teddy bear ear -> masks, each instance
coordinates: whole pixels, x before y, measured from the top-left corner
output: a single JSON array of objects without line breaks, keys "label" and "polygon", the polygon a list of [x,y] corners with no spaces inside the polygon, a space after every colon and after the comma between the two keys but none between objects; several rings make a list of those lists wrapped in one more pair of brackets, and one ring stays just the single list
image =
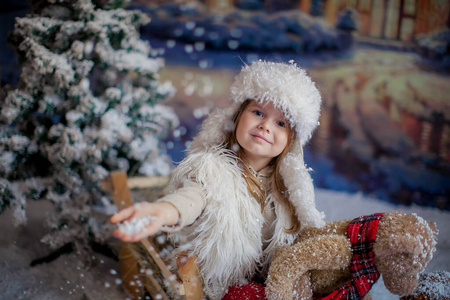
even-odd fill
[{"label": "teddy bear ear", "polygon": [[424,247],[420,239],[413,236],[403,235],[398,237],[397,236],[398,242],[398,248],[402,253],[406,253],[412,256],[418,256],[422,254],[424,250]]},{"label": "teddy bear ear", "polygon": [[377,241],[374,245],[375,256],[379,257],[390,256],[394,254],[402,253],[413,256],[417,256],[423,253],[424,248],[420,239],[411,235],[394,235],[390,240]]},{"label": "teddy bear ear", "polygon": [[439,230],[437,228],[437,224],[434,222],[430,221],[426,221],[428,224],[428,226],[432,232],[434,239],[436,239],[437,234],[438,236]]}]

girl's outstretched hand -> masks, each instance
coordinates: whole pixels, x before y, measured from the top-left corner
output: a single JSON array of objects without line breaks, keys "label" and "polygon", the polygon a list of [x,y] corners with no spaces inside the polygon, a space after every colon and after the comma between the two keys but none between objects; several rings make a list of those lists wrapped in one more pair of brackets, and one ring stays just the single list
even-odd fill
[{"label": "girl's outstretched hand", "polygon": [[113,233],[113,235],[126,242],[135,242],[155,234],[160,230],[162,226],[167,225],[169,226],[177,224],[179,217],[179,212],[173,205],[167,202],[157,202],[153,203],[149,202],[140,202],[118,212],[110,217],[110,222],[114,224],[121,223],[127,221],[129,222],[136,219],[150,217],[151,221],[140,231],[132,235],[122,232],[118,227]]}]

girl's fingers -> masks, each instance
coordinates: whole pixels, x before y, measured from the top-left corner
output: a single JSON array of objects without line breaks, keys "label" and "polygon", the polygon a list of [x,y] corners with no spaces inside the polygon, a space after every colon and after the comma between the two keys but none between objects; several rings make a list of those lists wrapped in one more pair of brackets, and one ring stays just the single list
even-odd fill
[{"label": "girl's fingers", "polygon": [[131,218],[135,218],[137,217],[144,216],[150,213],[146,211],[151,208],[151,204],[147,203],[136,203],[136,204],[121,210],[112,216],[110,218],[110,222],[114,224],[115,223],[123,222],[124,221]]},{"label": "girl's fingers", "polygon": [[141,231],[138,233],[133,235],[129,235],[117,229],[113,232],[114,235],[123,241],[128,242],[136,242],[155,234],[159,231],[162,226],[162,221],[158,218],[156,218],[148,225]]},{"label": "girl's fingers", "polygon": [[127,235],[118,229],[117,229],[115,230],[114,230],[112,234],[116,237],[124,241],[130,241],[128,240],[130,236]]},{"label": "girl's fingers", "polygon": [[114,224],[117,223],[121,222],[133,216],[136,211],[135,207],[133,205],[118,212],[110,217],[110,222]]},{"label": "girl's fingers", "polygon": [[110,222],[114,224],[130,221],[144,217],[154,217],[151,221],[144,229],[137,233],[132,235],[123,232],[117,229],[113,232],[113,235],[125,242],[135,242],[141,240],[157,233],[163,225],[175,223],[167,219],[171,219],[167,210],[174,210],[170,213],[176,213],[178,218],[178,210],[170,204],[164,203],[137,203],[129,207],[122,210],[110,217]]}]

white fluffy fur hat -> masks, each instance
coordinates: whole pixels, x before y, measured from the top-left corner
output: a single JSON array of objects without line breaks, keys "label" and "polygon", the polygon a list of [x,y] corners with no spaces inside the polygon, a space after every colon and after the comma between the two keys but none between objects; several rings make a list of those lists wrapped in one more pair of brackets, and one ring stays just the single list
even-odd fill
[{"label": "white fluffy fur hat", "polygon": [[303,147],[310,138],[312,133],[317,126],[320,114],[321,96],[314,83],[304,70],[293,63],[289,64],[263,61],[259,60],[243,67],[240,73],[236,76],[231,88],[231,105],[227,108],[214,110],[203,123],[201,131],[194,139],[189,149],[190,151],[223,144],[228,131],[233,130],[234,126],[232,118],[239,107],[245,100],[252,99],[261,102],[271,102],[284,113],[286,119],[296,131],[296,140],[293,146],[280,165],[280,173],[290,194],[289,198],[295,209],[302,226],[311,226],[320,227],[324,225],[324,214],[318,211],[315,206],[314,188],[309,172],[304,163],[303,152]]}]

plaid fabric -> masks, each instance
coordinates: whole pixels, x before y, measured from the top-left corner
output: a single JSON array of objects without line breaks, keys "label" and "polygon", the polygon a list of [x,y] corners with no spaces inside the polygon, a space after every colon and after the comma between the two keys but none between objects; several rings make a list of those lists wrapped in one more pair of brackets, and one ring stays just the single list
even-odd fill
[{"label": "plaid fabric", "polygon": [[384,214],[382,213],[365,216],[354,219],[350,222],[347,228],[347,234],[350,240],[352,247],[352,257],[350,269],[351,269],[352,279],[349,283],[340,287],[325,297],[316,298],[314,299],[329,300],[334,300],[343,299],[354,300],[361,299],[371,288],[374,283],[378,280],[380,275],[375,267],[374,263],[373,244],[375,240],[379,221]]}]

